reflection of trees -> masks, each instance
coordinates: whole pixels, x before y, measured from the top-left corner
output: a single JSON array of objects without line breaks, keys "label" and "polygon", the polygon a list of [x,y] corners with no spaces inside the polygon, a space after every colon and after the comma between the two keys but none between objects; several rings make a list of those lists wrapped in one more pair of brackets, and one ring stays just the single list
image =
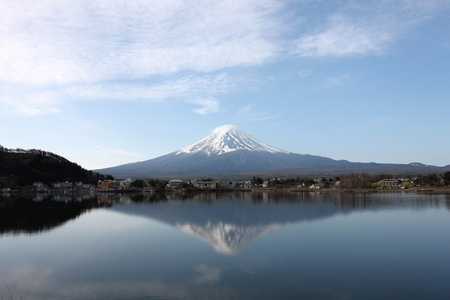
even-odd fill
[{"label": "reflection of trees", "polygon": [[345,193],[341,194],[341,193],[337,194],[336,195],[335,206],[339,206],[343,208],[361,209],[365,209],[370,207],[373,205],[373,201],[365,194]]},{"label": "reflection of trees", "polygon": [[[450,199],[448,195],[416,194],[409,194],[407,198],[403,193],[333,193],[329,194],[319,193],[289,193],[260,191],[262,192],[224,193],[171,193],[167,194],[153,193],[104,193],[94,194],[84,193],[72,194],[43,194],[12,196],[0,195],[0,234],[36,233],[57,227],[91,209],[102,207],[119,207],[126,203],[163,204],[148,206],[140,206],[138,211],[132,213],[147,215],[193,232],[204,232],[200,235],[205,237],[212,227],[219,235],[228,236],[249,231],[235,230],[233,226],[254,228],[254,226],[281,224],[328,217],[340,212],[348,213],[353,210],[372,209],[408,206],[414,209],[423,209],[429,207],[438,207],[444,205],[450,210]],[[166,203],[177,202],[184,203],[181,211],[178,206],[167,206]],[[224,231],[218,224],[226,224]],[[208,204],[219,203],[220,207]],[[208,205],[190,205],[195,203]]]},{"label": "reflection of trees", "polygon": [[96,199],[75,200],[77,196],[66,195],[63,197],[58,195],[56,196],[48,195],[46,197],[42,196],[36,197],[28,196],[12,197],[0,198],[0,234],[4,234],[37,233],[51,229],[61,225],[70,220],[76,218],[84,212],[91,209],[99,207],[98,203]]},{"label": "reflection of trees", "polygon": [[164,194],[156,193],[100,193],[97,197],[98,201],[103,205],[110,206],[114,204],[127,203],[125,202],[146,203],[150,203],[154,202],[167,201],[168,197]]}]

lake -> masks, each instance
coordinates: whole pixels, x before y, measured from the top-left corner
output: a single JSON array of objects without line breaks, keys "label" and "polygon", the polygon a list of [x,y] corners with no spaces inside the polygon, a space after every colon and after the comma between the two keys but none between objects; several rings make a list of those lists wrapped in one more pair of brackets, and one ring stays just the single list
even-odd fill
[{"label": "lake", "polygon": [[239,193],[176,195],[98,194],[50,196],[0,196],[0,299],[363,299],[450,299],[450,195],[439,195],[404,193],[343,193]]}]

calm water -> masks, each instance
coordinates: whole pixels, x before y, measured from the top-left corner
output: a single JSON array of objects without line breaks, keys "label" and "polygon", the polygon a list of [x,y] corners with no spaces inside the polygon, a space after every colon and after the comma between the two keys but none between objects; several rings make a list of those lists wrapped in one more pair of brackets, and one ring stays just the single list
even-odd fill
[{"label": "calm water", "polygon": [[252,193],[230,194],[198,194],[190,197],[170,196],[163,197],[132,195],[113,195],[48,198],[42,196],[31,198],[16,198],[4,196],[0,197],[0,299],[272,299],[450,299],[450,195],[384,194],[296,194]]}]

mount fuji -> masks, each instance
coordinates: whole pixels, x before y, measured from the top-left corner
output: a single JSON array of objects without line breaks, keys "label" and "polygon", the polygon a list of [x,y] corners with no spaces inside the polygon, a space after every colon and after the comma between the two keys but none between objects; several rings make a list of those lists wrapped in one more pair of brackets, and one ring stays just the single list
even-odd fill
[{"label": "mount fuji", "polygon": [[149,160],[96,170],[95,171],[119,177],[143,178],[200,177],[205,176],[219,178],[274,175],[281,176],[314,175],[337,175],[343,173],[357,172],[376,173],[400,172],[405,173],[418,173],[443,172],[450,169],[450,166],[442,167],[428,166],[420,163],[400,164],[356,163],[345,160],[335,160],[325,157],[306,154],[298,154],[282,150],[268,145],[254,138],[234,125],[224,125],[214,129],[211,135],[191,145],[174,152]]}]

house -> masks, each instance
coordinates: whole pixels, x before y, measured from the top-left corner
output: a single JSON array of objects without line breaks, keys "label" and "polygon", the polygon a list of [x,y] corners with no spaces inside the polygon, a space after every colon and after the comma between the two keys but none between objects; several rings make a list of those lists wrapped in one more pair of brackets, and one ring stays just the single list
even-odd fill
[{"label": "house", "polygon": [[170,180],[167,185],[167,188],[172,189],[177,189],[181,188],[183,182],[182,181],[177,179],[172,179],[174,180]]},{"label": "house", "polygon": [[55,188],[61,190],[71,190],[72,188],[72,183],[71,183],[67,181],[65,182],[59,182],[55,184],[54,185]]},{"label": "house", "polygon": [[382,188],[399,188],[397,187],[402,186],[402,181],[398,179],[384,179],[380,181],[379,180],[379,184],[381,184]]},{"label": "house", "polygon": [[318,190],[319,189],[323,189],[325,186],[323,182],[317,182],[309,186],[310,189],[314,189]]},{"label": "house", "polygon": [[102,180],[104,181],[99,180],[98,183],[98,188],[102,190],[106,190],[109,189],[109,185],[110,185],[112,181],[110,180]]},{"label": "house", "polygon": [[122,184],[123,181],[121,180],[115,180],[111,181],[108,187],[108,189],[115,190],[117,190],[121,188]]},{"label": "house", "polygon": [[194,180],[193,183],[194,188],[198,189],[207,190],[212,189],[216,189],[217,187],[217,182],[215,181],[206,181],[198,180],[200,181]]}]

